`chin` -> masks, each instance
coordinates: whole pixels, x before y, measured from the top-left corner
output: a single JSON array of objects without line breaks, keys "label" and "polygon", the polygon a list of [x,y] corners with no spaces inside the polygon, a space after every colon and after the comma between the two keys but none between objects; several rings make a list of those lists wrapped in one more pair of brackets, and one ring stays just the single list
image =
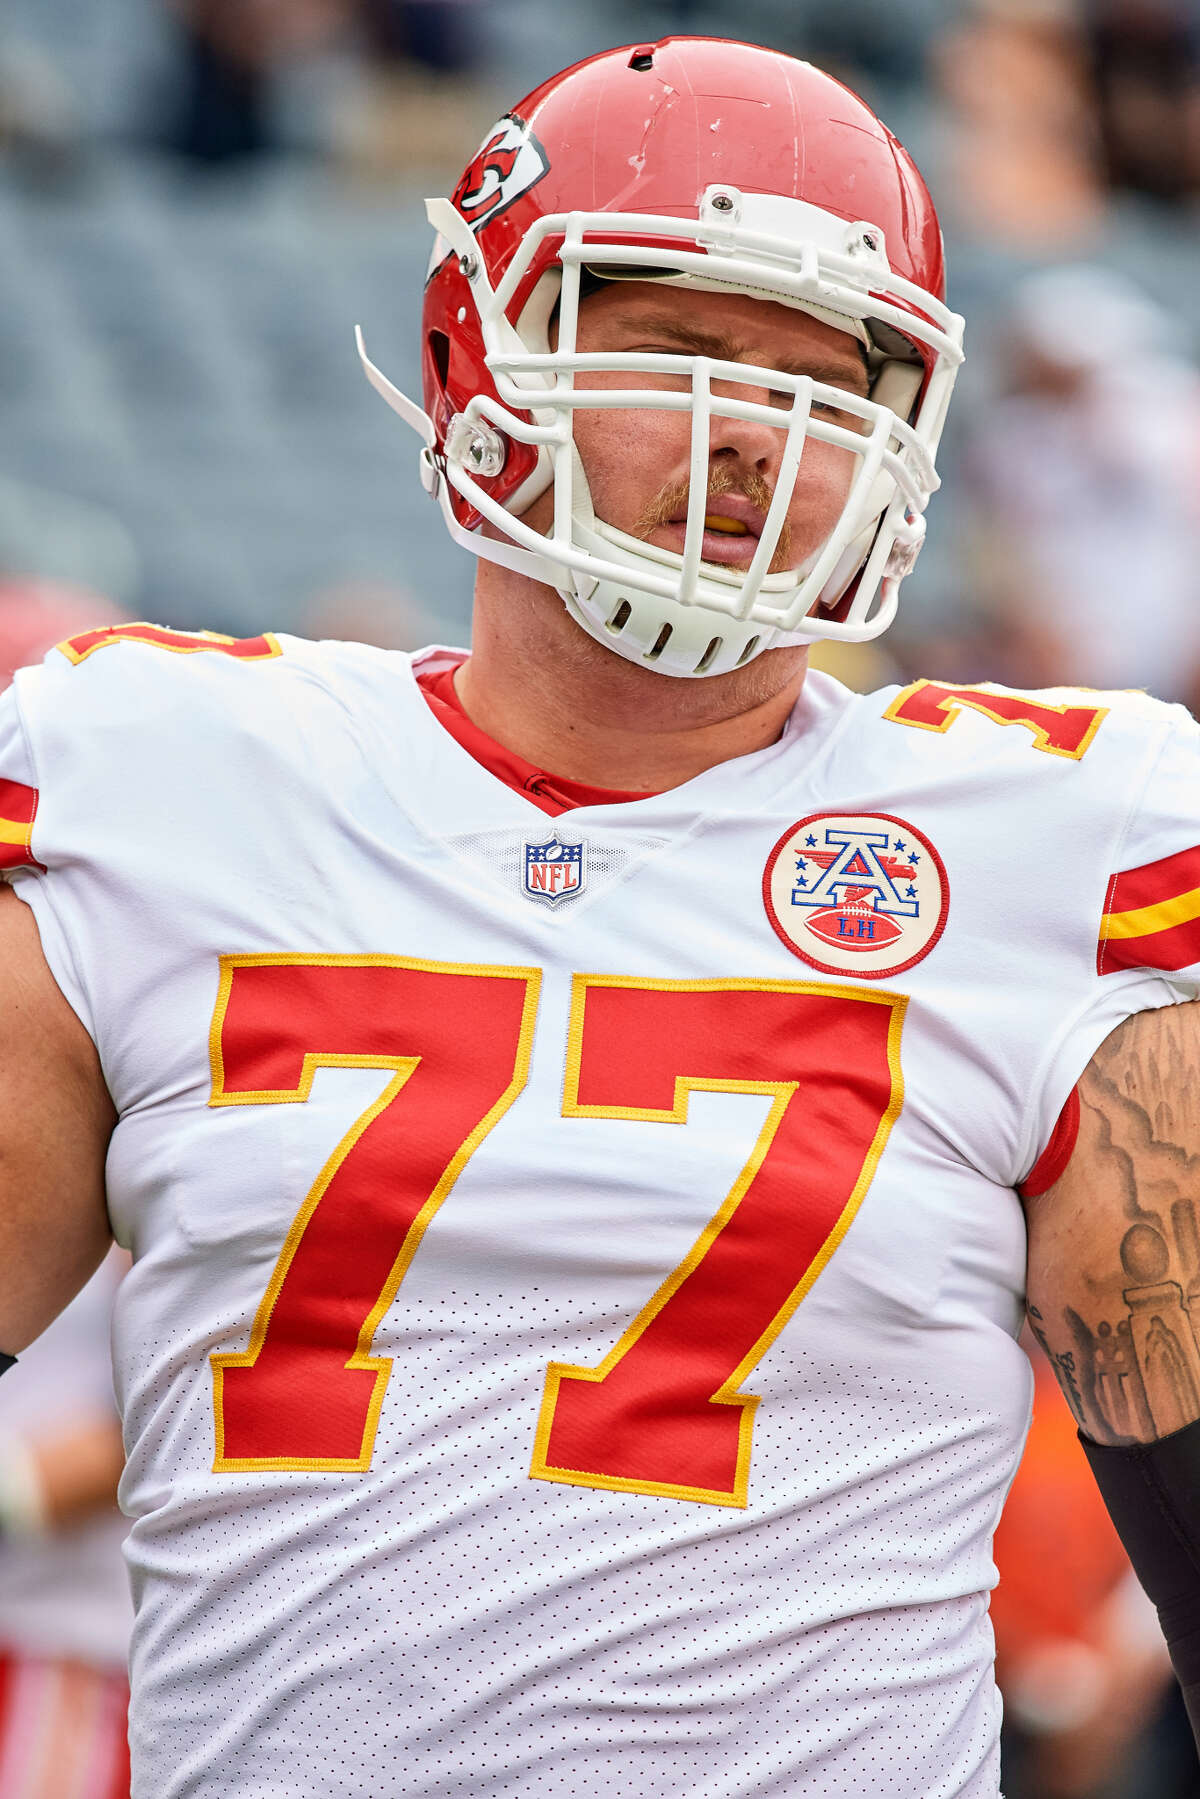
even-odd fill
[{"label": "chin", "polygon": [[788,645],[764,651],[743,667],[710,677],[676,678],[626,658],[590,636],[563,610],[572,631],[590,647],[581,654],[597,677],[597,691],[603,694],[601,702],[606,723],[653,730],[659,720],[663,729],[694,728],[726,720],[775,699],[788,686],[804,674],[810,649],[808,645]]}]

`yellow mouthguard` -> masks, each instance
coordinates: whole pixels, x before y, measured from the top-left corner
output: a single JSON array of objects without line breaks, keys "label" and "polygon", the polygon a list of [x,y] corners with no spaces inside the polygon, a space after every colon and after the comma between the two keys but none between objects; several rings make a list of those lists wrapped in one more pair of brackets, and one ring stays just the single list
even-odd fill
[{"label": "yellow mouthguard", "polygon": [[739,535],[748,535],[748,529],[744,523],[717,513],[705,513],[705,528],[724,534]]}]

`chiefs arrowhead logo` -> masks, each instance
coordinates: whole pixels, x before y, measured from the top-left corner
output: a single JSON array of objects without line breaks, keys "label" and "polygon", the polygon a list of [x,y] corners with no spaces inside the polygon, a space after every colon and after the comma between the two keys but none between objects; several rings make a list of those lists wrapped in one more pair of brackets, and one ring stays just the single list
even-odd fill
[{"label": "chiefs arrowhead logo", "polygon": [[452,203],[475,230],[510,205],[548,173],[549,165],[544,149],[523,121],[513,115],[501,120],[487,136],[479,151],[465,170],[452,195]]}]

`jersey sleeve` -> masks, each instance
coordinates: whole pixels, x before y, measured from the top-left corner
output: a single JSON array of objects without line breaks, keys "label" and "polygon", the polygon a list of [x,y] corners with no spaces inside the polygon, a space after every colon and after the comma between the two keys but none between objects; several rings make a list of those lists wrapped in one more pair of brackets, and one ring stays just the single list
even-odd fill
[{"label": "jersey sleeve", "polygon": [[1167,984],[1174,1000],[1192,1000],[1200,993],[1200,727],[1179,708],[1172,708],[1172,725],[1137,805],[1132,811],[1115,866],[1109,873],[1098,931],[1096,970],[1101,979],[1144,972],[1156,974]]},{"label": "jersey sleeve", "polygon": [[36,848],[43,788],[30,735],[15,684],[0,695],[0,876],[34,912],[45,958],[56,983],[93,1038],[95,1033],[91,1007],[80,977],[69,936],[56,907],[47,863]]},{"label": "jersey sleeve", "polygon": [[256,702],[246,703],[246,682],[262,687],[253,667],[278,668],[283,649],[275,637],[239,639],[133,623],[86,632],[52,648],[41,664],[21,669],[0,699],[0,874],[33,912],[50,972],[102,1053],[119,1014],[114,985],[137,976],[137,946],[167,907],[180,905],[179,880],[169,889],[172,871],[206,850],[202,830],[187,831],[191,815],[229,803],[229,788],[247,780],[237,756],[237,721],[255,715]]},{"label": "jersey sleeve", "polygon": [[1063,862],[1082,902],[1072,924],[1074,976],[1065,991],[1058,1026],[1047,1036],[1043,1061],[1034,1075],[1013,1185],[1029,1198],[1054,1183],[1069,1159],[1080,1114],[1072,1091],[1103,1042],[1132,1015],[1200,998],[1200,727],[1181,706],[1165,704],[1142,694],[1113,694],[1107,747],[1102,733],[1096,749],[1104,755],[1086,792],[1070,801],[1056,823],[1064,846]]},{"label": "jersey sleeve", "polygon": [[32,839],[40,798],[31,754],[15,695],[11,688],[0,696],[0,877],[8,879],[18,870],[31,869],[45,872],[32,850]]}]

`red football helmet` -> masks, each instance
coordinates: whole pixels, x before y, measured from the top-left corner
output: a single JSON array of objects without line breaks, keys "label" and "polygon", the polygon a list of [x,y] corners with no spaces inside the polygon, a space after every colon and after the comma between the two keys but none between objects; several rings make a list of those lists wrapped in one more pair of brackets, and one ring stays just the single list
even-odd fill
[{"label": "red football helmet", "polygon": [[[361,352],[371,382],[423,437],[422,472],[454,538],[477,554],[553,585],[588,633],[624,656],[677,676],[726,672],[772,645],[829,636],[861,641],[886,629],[924,534],[924,507],[938,483],[933,460],[961,355],[962,320],[945,306],[941,235],[928,191],[906,152],[860,99],[813,66],[774,51],[722,39],[677,38],[602,53],[547,81],[491,130],[449,199],[426,202],[436,233],[423,322],[424,410],[399,393]],[[857,337],[869,358],[869,399],[800,375],[644,351],[580,358],[575,349],[581,280],[637,279],[746,295],[798,308]],[[673,555],[596,517],[572,433],[575,409],[596,405],[689,410],[692,422],[691,490],[683,552]],[[780,474],[752,564],[743,570],[701,560],[712,416],[763,420],[786,431]],[[771,573],[806,440],[816,438],[852,451],[858,464],[839,523],[801,567]],[[574,390],[574,374],[598,366],[639,376],[629,392]],[[767,387],[792,399],[783,410],[713,393],[713,380]],[[553,483],[555,525],[543,536],[520,516]],[[648,394],[644,376],[674,377]]]}]

